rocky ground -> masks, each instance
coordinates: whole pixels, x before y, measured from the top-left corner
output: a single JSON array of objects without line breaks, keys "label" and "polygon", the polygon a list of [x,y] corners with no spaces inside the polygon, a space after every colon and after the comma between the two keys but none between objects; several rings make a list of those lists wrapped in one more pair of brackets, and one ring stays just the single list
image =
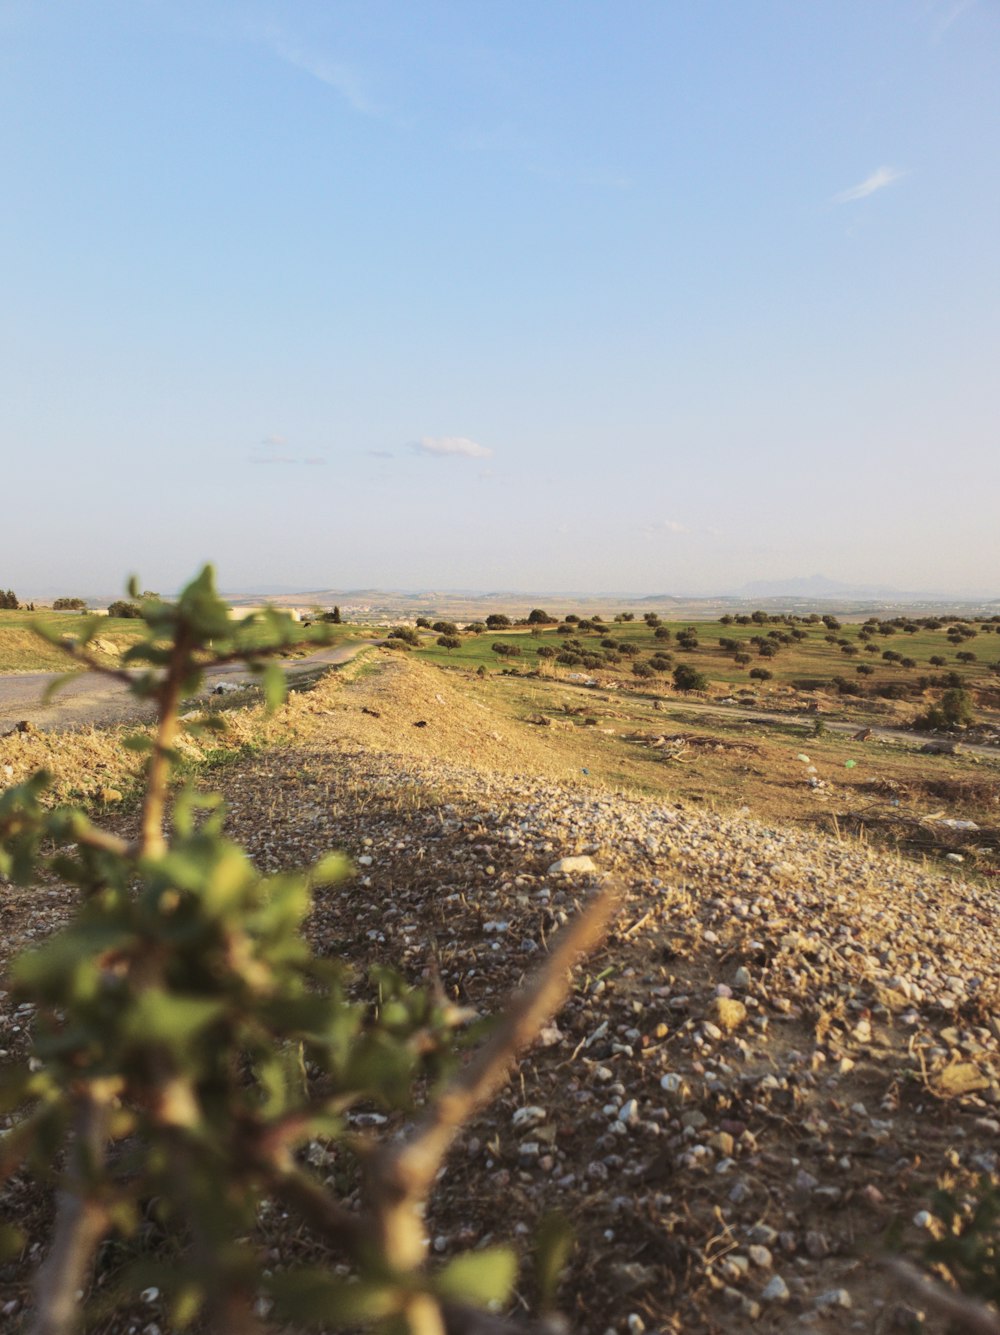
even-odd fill
[{"label": "rocky ground", "polygon": [[[889,1237],[916,1257],[934,1222],[922,1213],[939,1183],[963,1191],[983,1172],[997,1180],[1000,1143],[1000,945],[995,934],[997,895],[848,841],[773,829],[666,800],[638,800],[559,771],[537,730],[515,730],[466,698],[459,683],[431,668],[396,658],[348,687],[328,686],[296,700],[291,711],[295,741],[220,771],[234,832],[264,869],[300,864],[335,846],[354,854],[359,875],[317,901],[309,932],[320,953],[396,965],[413,978],[439,976],[449,996],[490,1014],[544,953],[550,936],[603,876],[613,873],[623,885],[623,907],[611,938],[581,972],[570,1001],[523,1060],[507,1091],[466,1133],[432,1201],[433,1250],[443,1258],[488,1240],[515,1239],[524,1249],[545,1210],[565,1210],[576,1229],[576,1247],[561,1293],[574,1328],[583,1331],[943,1331],[889,1278],[883,1264]],[[67,912],[64,894],[55,886],[34,897],[3,891],[7,943],[27,944]],[[26,1273],[7,1272],[0,1307],[13,1317],[24,1302]],[[17,1049],[29,1017],[7,1012],[0,1017],[2,1046]],[[316,1145],[315,1163],[337,1181],[336,1159]],[[153,1330],[156,1312],[121,1329]],[[274,1263],[284,1260],[278,1228]]]}]

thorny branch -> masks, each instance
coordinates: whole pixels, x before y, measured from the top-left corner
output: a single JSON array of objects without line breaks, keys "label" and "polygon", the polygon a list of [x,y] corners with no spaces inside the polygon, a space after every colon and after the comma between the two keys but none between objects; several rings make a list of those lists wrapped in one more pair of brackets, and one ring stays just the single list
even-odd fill
[{"label": "thorny branch", "polygon": [[[534,1039],[545,1020],[558,1008],[568,991],[570,970],[580,957],[597,946],[619,901],[617,887],[609,886],[596,896],[559,935],[547,960],[521,992],[512,997],[489,1041],[442,1091],[410,1138],[401,1145],[382,1152],[372,1164],[371,1179],[376,1244],[388,1267],[402,1274],[422,1269],[427,1250],[421,1207],[459,1130],[500,1088],[519,1053]],[[436,1335],[443,1322],[436,1303],[434,1313],[410,1310],[408,1314],[412,1335]]]}]

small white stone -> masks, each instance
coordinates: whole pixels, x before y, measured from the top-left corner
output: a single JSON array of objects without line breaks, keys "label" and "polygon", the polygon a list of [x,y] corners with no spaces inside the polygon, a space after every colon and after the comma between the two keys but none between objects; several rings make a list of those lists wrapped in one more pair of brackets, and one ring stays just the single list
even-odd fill
[{"label": "small white stone", "polygon": [[539,1106],[527,1106],[516,1110],[511,1119],[512,1125],[516,1128],[527,1128],[537,1125],[546,1120],[547,1110]]},{"label": "small white stone", "polygon": [[790,1293],[787,1285],[780,1275],[774,1275],[760,1295],[763,1302],[785,1302],[789,1299]]},{"label": "small white stone", "polygon": [[578,874],[595,873],[598,869],[592,858],[584,855],[570,856],[561,858],[549,866],[548,873],[553,874],[561,873],[568,874]]},{"label": "small white stone", "polygon": [[842,1287],[825,1291],[816,1297],[814,1304],[816,1308],[821,1309],[836,1307],[848,1309],[852,1307],[852,1300],[848,1291]]}]

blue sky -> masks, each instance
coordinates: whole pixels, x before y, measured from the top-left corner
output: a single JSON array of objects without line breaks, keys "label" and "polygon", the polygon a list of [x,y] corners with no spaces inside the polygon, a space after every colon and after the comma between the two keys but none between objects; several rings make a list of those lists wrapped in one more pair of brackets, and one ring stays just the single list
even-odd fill
[{"label": "blue sky", "polygon": [[130,570],[165,591],[212,558],[224,586],[500,588],[693,593],[819,571],[840,580],[1000,596],[1000,8],[995,0],[702,0],[390,0],[227,3],[223,0],[0,0],[0,456],[3,462],[0,585],[114,591]]}]

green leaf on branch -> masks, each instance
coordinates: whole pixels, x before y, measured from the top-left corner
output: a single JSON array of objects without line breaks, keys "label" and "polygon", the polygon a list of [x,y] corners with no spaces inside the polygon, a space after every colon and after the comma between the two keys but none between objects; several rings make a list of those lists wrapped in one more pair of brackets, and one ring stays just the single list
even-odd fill
[{"label": "green leaf on branch", "polygon": [[482,1307],[507,1304],[516,1279],[518,1266],[516,1254],[510,1247],[499,1246],[463,1254],[453,1259],[435,1278],[434,1289],[440,1296]]},{"label": "green leaf on branch", "polygon": [[41,701],[43,706],[49,704],[60,689],[79,676],[79,672],[76,669],[60,674],[51,680],[46,686],[42,694]]},{"label": "green leaf on branch", "polygon": [[193,996],[184,996],[149,987],[138,995],[123,1022],[124,1033],[135,1041],[156,1043],[160,1042],[180,1048],[215,1022],[226,1010],[225,1000]]},{"label": "green leaf on branch", "polygon": [[325,1323],[345,1325],[382,1320],[400,1311],[406,1296],[399,1287],[389,1282],[367,1280],[351,1281],[334,1278],[328,1272],[317,1269],[300,1269],[273,1276],[267,1283],[280,1319],[310,1328]]},{"label": "green leaf on branch", "polygon": [[574,1240],[573,1229],[565,1215],[558,1211],[552,1211],[545,1214],[540,1222],[535,1235],[535,1274],[542,1310],[552,1310],[555,1305],[556,1294],[561,1276],[571,1254]]},{"label": "green leaf on branch", "polygon": [[132,734],[122,738],[122,745],[128,750],[138,753],[149,753],[153,748],[153,740],[150,736],[142,734]]},{"label": "green leaf on branch", "polygon": [[273,712],[284,703],[286,696],[286,681],[284,673],[279,664],[272,662],[265,665],[261,672],[261,683],[268,712]]}]

